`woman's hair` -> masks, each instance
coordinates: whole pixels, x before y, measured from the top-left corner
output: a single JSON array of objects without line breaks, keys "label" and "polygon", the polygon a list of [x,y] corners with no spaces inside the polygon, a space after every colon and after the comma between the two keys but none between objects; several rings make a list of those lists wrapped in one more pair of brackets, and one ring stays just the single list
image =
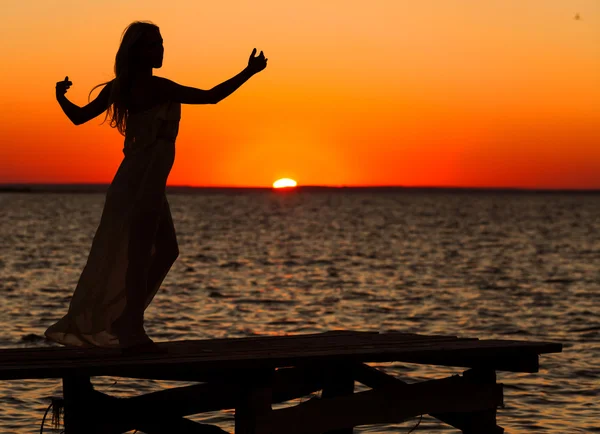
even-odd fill
[{"label": "woman's hair", "polygon": [[[159,31],[159,27],[148,21],[136,21],[129,24],[122,34],[119,48],[116,55],[114,69],[115,77],[112,81],[109,97],[109,106],[104,121],[110,116],[111,118],[110,126],[114,128],[116,127],[121,134],[125,135],[127,119],[127,106],[129,102],[130,90],[132,82],[132,70],[135,66],[138,59],[139,51],[144,48],[140,43],[146,34],[152,31]],[[95,86],[90,92],[88,96],[88,102],[94,89],[103,85],[110,83],[110,81]]]}]

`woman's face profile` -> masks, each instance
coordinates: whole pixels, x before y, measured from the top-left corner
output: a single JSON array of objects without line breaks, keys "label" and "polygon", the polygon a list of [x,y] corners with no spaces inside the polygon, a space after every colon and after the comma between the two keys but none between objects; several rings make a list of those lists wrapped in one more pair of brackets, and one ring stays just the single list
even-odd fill
[{"label": "woman's face profile", "polygon": [[146,34],[143,43],[144,48],[142,50],[142,62],[154,68],[159,68],[162,66],[164,50],[162,37],[159,31],[153,31]]}]

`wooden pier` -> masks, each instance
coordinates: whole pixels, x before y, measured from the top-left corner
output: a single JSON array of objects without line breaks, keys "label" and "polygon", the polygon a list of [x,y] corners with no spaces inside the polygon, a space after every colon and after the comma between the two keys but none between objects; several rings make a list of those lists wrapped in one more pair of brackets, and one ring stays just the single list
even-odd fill
[{"label": "wooden pier", "polygon": [[[496,422],[496,409],[503,404],[503,385],[496,382],[496,371],[538,372],[540,354],[563,351],[560,343],[478,339],[397,333],[333,331],[318,334],[163,342],[158,343],[168,354],[143,354],[123,356],[119,349],[50,347],[17,349],[0,349],[0,380],[62,378],[66,434],[93,433],[121,433],[136,429],[148,434],[207,433],[226,433],[217,426],[201,424],[189,420],[184,416],[224,409],[235,409],[235,434],[351,434],[355,426],[370,424],[399,423],[416,416],[428,414],[468,434],[494,434],[504,432]],[[106,376],[199,382],[193,385],[172,388],[128,398],[117,398],[95,390],[90,381],[91,376]],[[463,374],[409,384],[370,366],[368,362],[403,362],[468,368]],[[273,404],[309,395],[320,390],[322,395],[292,407],[272,409]],[[369,390],[354,393],[355,380],[367,386]]]}]

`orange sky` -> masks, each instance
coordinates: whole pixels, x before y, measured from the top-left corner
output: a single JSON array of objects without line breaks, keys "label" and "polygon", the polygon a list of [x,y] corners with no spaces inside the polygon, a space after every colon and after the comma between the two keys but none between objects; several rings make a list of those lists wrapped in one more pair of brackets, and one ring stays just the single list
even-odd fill
[{"label": "orange sky", "polygon": [[0,18],[0,84],[2,116],[0,123],[0,183],[110,183],[122,159],[123,138],[99,117],[80,127],[71,124],[54,98],[54,84],[68,75],[73,84],[66,97],[82,107],[92,86],[113,78],[114,58],[123,29],[133,20],[151,20],[161,27],[165,47],[164,66],[154,74],[206,90],[242,71],[254,46],[269,58],[268,67],[218,105],[183,105],[176,160],[167,184],[202,186],[269,186],[281,176],[296,179],[300,185],[495,186],[541,188],[600,188],[600,2],[596,0],[410,0],[222,0],[217,2],[133,0],[76,1],[3,0]]}]

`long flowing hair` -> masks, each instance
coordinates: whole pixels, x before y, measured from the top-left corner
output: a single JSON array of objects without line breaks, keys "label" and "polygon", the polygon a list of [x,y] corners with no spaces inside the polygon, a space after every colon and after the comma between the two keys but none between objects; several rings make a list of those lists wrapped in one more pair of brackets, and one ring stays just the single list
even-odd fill
[{"label": "long flowing hair", "polygon": [[[127,110],[132,82],[132,71],[135,67],[140,49],[144,48],[140,42],[149,31],[159,31],[159,27],[150,21],[135,21],[128,25],[122,34],[119,48],[116,55],[114,67],[115,78],[113,78],[109,96],[109,104],[104,121],[110,116],[110,126],[117,129],[122,135],[125,135],[128,114]],[[111,82],[109,81],[95,86],[90,92],[88,96],[88,102],[94,89],[107,84]]]}]

